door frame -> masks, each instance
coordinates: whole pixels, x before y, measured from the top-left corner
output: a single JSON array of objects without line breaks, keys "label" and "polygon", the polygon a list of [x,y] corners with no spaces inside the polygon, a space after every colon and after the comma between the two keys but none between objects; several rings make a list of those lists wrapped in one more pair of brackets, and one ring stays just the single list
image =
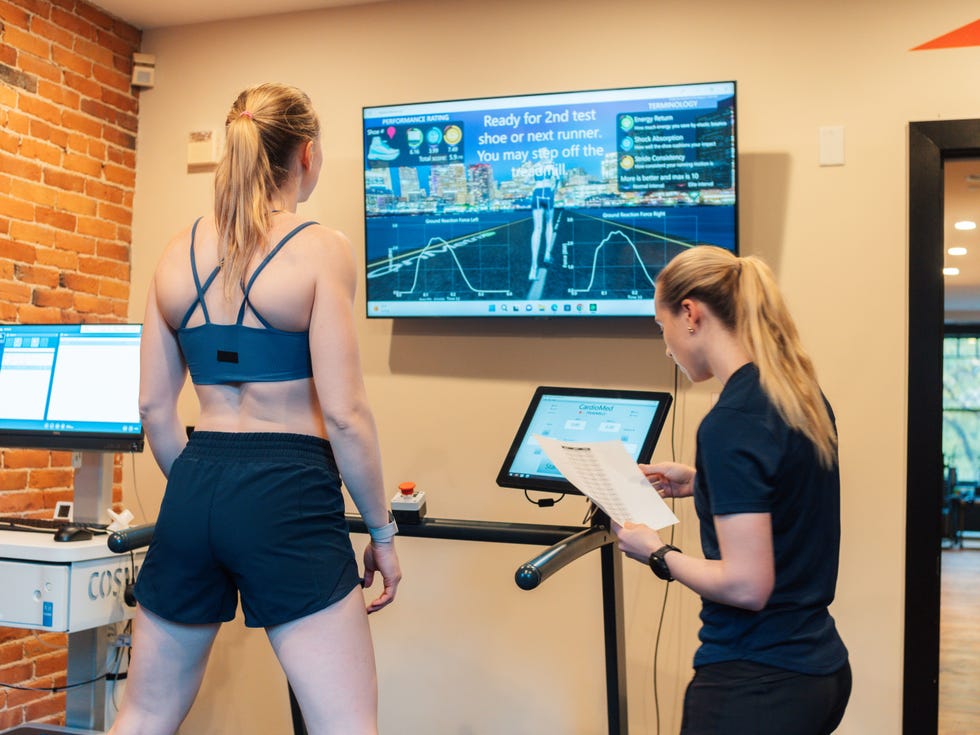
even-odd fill
[{"label": "door frame", "polygon": [[944,160],[980,156],[980,120],[960,120],[915,122],[909,123],[909,224],[907,462],[903,716],[903,735],[935,735],[938,730],[941,542],[942,482],[942,347],[944,315],[943,255],[944,223]]}]

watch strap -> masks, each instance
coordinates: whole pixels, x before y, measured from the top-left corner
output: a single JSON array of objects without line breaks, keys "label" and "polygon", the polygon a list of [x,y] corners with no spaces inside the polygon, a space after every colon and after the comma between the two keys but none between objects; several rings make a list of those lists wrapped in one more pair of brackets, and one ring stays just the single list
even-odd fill
[{"label": "watch strap", "polygon": [[650,555],[648,563],[655,575],[659,578],[669,582],[675,580],[664,558],[666,554],[673,550],[682,553],[680,549],[670,544],[665,544]]},{"label": "watch strap", "polygon": [[371,528],[367,529],[372,541],[382,543],[391,541],[398,532],[398,526],[390,510],[388,513],[389,522],[379,527]]}]

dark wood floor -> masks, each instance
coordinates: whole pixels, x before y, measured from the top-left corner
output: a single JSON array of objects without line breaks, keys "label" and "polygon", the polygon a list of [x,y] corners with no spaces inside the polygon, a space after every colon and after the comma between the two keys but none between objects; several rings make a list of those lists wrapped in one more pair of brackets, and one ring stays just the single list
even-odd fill
[{"label": "dark wood floor", "polygon": [[939,735],[977,735],[980,731],[980,539],[966,541],[964,549],[947,550],[942,553],[942,597],[940,630]]}]

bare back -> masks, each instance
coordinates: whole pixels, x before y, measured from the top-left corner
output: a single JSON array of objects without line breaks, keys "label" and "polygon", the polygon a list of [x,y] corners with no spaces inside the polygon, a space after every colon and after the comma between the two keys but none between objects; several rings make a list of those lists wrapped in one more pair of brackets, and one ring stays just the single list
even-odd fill
[{"label": "bare back", "polygon": [[[194,386],[200,405],[200,415],[196,425],[198,429],[228,432],[289,432],[325,437],[326,433],[314,377],[278,382],[253,382]],[[253,311],[260,313],[271,326],[285,331],[302,332],[310,330],[319,286],[347,291],[346,283],[330,283],[330,274],[323,273],[323,249],[346,248],[346,240],[324,228],[314,225],[299,232],[269,261],[256,279],[249,293],[249,304],[255,309],[245,308],[243,325],[263,328]],[[197,296],[190,257],[191,233],[189,228],[173,239],[162,257],[155,276],[156,303],[163,319],[174,335]],[[236,286],[228,299],[220,274],[203,297],[212,324],[234,324],[242,301],[242,289]],[[199,278],[203,281],[218,263],[217,238],[213,217],[201,220],[194,236],[194,250]],[[254,257],[245,274],[247,281],[271,248],[303,220],[292,213],[285,212],[275,215],[267,249]],[[203,311],[198,304],[185,325],[189,328],[205,323]]]}]

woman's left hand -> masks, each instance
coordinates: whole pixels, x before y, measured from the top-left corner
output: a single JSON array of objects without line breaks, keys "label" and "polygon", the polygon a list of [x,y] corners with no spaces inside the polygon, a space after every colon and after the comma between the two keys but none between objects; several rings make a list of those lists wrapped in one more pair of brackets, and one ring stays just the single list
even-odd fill
[{"label": "woman's left hand", "polygon": [[661,539],[658,532],[643,524],[628,523],[621,525],[614,521],[610,521],[611,529],[618,539],[618,546],[628,557],[645,564],[652,553],[663,546]]}]

